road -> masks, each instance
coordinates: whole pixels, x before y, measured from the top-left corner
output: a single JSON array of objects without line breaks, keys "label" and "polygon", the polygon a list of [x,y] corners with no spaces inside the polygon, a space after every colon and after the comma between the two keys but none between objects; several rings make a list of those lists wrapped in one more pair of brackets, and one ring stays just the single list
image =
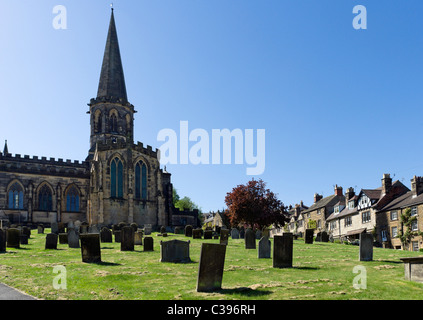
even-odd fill
[{"label": "road", "polygon": [[0,283],[0,300],[37,300],[37,299],[31,296],[25,294],[17,290],[6,285]]}]

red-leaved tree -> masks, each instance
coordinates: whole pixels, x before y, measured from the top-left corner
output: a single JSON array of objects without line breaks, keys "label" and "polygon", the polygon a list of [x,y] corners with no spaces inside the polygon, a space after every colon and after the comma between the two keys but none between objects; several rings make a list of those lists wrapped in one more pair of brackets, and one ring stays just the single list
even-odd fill
[{"label": "red-leaved tree", "polygon": [[283,227],[287,219],[287,213],[286,208],[273,192],[266,188],[266,184],[262,179],[256,180],[253,179],[245,185],[239,185],[226,195],[225,202],[228,208],[228,216],[232,225],[236,225],[240,223],[246,223],[253,227],[262,229],[273,224],[277,227]]}]

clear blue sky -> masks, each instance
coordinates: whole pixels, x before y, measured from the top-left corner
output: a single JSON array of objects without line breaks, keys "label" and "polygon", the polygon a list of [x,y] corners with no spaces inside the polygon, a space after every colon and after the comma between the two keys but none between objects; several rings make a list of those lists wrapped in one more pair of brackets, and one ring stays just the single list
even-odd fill
[{"label": "clear blue sky", "polygon": [[[383,173],[389,173],[409,187],[412,175],[423,175],[423,116],[423,2],[419,0],[396,1],[338,0],[192,0],[130,1],[114,0],[115,15],[129,99],[138,111],[135,118],[135,140],[158,149],[157,133],[164,128],[179,130],[179,121],[188,120],[190,129],[201,128],[211,133],[211,129],[266,129],[266,171],[260,176],[286,205],[298,203],[312,204],[314,193],[332,194],[335,183],[343,187],[376,188],[380,186]],[[3,0],[0,12],[0,82],[1,112],[0,141],[7,139],[10,153],[80,160],[85,160],[89,147],[89,120],[87,104],[96,94],[110,15],[110,1],[63,0],[59,1]],[[223,209],[225,195],[234,187],[251,179],[244,165],[169,165],[173,183],[181,196],[189,196],[205,211]],[[354,30],[352,8],[359,4],[367,6],[368,30]],[[51,24],[55,16],[52,11],[57,4],[67,7],[68,30],[55,30]]]}]

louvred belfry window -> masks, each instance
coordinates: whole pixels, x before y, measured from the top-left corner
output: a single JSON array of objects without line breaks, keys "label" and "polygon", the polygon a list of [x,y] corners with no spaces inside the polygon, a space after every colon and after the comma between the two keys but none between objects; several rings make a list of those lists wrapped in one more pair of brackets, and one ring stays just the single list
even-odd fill
[{"label": "louvred belfry window", "polygon": [[115,158],[111,163],[111,171],[110,169],[111,177],[111,197],[114,198],[123,198],[123,166],[122,162],[119,158]]}]

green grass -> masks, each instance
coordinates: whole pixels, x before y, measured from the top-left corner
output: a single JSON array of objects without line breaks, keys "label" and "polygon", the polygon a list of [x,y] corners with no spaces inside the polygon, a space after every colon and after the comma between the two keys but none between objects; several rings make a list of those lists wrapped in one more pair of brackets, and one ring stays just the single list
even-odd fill
[{"label": "green grass", "polygon": [[[419,253],[374,248],[374,262],[358,262],[358,246],[329,243],[315,243],[309,246],[300,240],[294,240],[294,267],[287,269],[276,269],[272,267],[272,259],[257,259],[257,250],[245,250],[243,240],[230,240],[227,249],[223,279],[222,290],[212,293],[197,293],[196,289],[201,243],[206,242],[218,243],[218,240],[199,240],[190,238],[190,255],[193,262],[185,264],[160,263],[160,240],[168,241],[174,239],[189,240],[182,235],[171,235],[167,238],[158,237],[154,234],[154,252],[144,252],[141,246],[136,246],[135,252],[120,252],[120,243],[102,243],[102,264],[90,264],[82,263],[80,249],[71,249],[66,245],[58,245],[58,250],[44,250],[45,234],[39,235],[33,230],[28,245],[22,245],[20,249],[7,248],[7,252],[0,255],[0,281],[38,298],[49,300],[65,299],[78,300],[137,300],[172,300],[185,299],[189,300],[206,299],[220,300],[245,299],[251,300],[314,299],[322,300],[349,299],[383,300],[390,299],[423,299],[423,284],[404,281],[404,267],[399,257],[419,256]],[[58,275],[53,273],[53,266],[65,265],[67,273],[67,290],[57,290],[53,288],[53,279]],[[365,266],[367,274],[367,289],[354,290],[353,279],[358,275],[353,273],[353,268],[358,265]]]}]

